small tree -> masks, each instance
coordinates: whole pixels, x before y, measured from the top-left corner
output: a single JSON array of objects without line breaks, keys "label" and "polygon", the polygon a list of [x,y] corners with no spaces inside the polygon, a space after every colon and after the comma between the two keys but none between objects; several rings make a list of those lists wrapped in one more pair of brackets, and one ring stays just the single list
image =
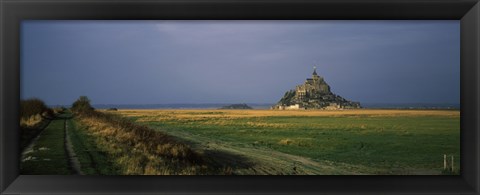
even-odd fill
[{"label": "small tree", "polygon": [[72,111],[78,113],[87,113],[92,111],[95,109],[90,105],[90,101],[87,96],[80,96],[72,105]]}]

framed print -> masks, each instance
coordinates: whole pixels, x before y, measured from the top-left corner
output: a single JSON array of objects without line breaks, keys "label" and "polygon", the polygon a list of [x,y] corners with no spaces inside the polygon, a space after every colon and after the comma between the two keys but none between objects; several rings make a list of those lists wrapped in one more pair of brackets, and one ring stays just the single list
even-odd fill
[{"label": "framed print", "polygon": [[410,1],[376,2],[354,1],[264,1],[260,2],[248,1],[99,1],[2,1],[1,152],[1,189],[4,194],[107,193],[115,194],[170,193],[243,193],[247,194],[272,193],[432,193],[479,194],[478,165],[478,76],[479,5],[477,1],[446,1],[436,2]]}]

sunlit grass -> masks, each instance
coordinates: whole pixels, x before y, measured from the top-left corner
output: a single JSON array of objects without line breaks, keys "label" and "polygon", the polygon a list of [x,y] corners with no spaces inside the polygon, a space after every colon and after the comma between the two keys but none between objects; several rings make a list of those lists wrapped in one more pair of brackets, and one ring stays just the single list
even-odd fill
[{"label": "sunlit grass", "polygon": [[82,129],[93,139],[97,148],[106,153],[116,167],[120,168],[119,174],[124,175],[186,175],[213,174],[215,169],[204,164],[200,155],[196,153],[187,145],[179,141],[174,137],[161,132],[155,131],[147,127],[133,123],[119,117],[100,113],[89,113],[89,115],[82,115],[77,120]]},{"label": "sunlit grass", "polygon": [[161,131],[180,136],[185,133],[194,137],[204,138],[237,147],[252,147],[269,149],[294,155],[306,157],[319,162],[326,161],[341,164],[359,165],[375,168],[376,171],[368,174],[441,174],[443,163],[443,154],[454,155],[456,160],[454,164],[459,165],[460,161],[460,112],[456,110],[375,110],[361,109],[359,110],[336,110],[332,111],[314,110],[296,110],[283,111],[273,110],[120,110],[116,113]]}]

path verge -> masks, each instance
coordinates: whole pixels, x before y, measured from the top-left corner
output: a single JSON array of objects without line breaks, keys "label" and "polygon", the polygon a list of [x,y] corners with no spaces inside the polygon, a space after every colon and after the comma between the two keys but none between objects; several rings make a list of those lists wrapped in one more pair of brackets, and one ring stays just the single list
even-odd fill
[{"label": "path verge", "polygon": [[84,174],[82,171],[80,163],[75,152],[73,148],[72,142],[70,137],[69,128],[67,121],[72,119],[65,119],[64,122],[65,142],[64,140],[65,145],[65,149],[69,160],[69,164],[75,174],[84,175]]}]

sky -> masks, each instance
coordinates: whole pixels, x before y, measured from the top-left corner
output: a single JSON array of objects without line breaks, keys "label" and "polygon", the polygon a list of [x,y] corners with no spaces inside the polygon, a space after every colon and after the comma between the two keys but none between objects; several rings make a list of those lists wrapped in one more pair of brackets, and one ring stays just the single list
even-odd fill
[{"label": "sky", "polygon": [[460,103],[460,25],[459,20],[361,21],[198,21],[74,21],[24,20],[21,25],[21,99],[40,98],[50,105],[69,105],[80,96],[88,96],[94,104],[162,104],[185,103],[277,103],[285,92],[304,82],[306,78],[310,78],[314,67],[330,86],[333,92],[349,100],[365,103]]}]

